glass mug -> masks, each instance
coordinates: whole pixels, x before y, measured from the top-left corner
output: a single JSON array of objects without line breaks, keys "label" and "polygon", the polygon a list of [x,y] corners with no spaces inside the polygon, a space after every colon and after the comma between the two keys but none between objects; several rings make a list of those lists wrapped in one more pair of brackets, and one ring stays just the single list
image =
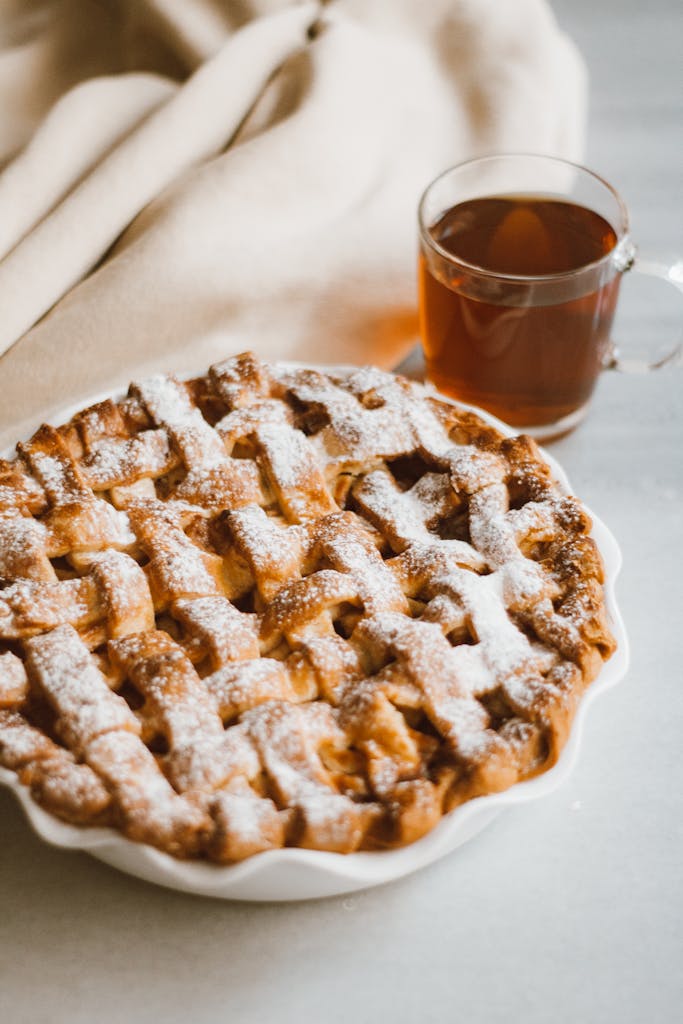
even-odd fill
[{"label": "glass mug", "polygon": [[[466,403],[482,407],[518,429],[544,441],[570,431],[583,419],[601,369],[620,366],[610,336],[622,273],[633,268],[683,287],[683,260],[665,264],[638,258],[629,234],[628,210],[616,190],[594,173],[569,161],[536,155],[512,154],[473,159],[444,172],[429,185],[419,203],[419,317],[427,377],[438,389]],[[679,347],[654,366],[662,365],[681,353]]]}]

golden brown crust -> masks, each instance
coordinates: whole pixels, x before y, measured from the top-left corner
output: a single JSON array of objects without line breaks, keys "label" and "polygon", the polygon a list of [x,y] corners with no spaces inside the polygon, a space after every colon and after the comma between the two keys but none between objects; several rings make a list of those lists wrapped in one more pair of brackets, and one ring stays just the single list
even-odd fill
[{"label": "golden brown crust", "polygon": [[212,367],[206,376],[184,383],[163,376],[134,384],[125,398],[97,403],[57,428],[43,425],[0,470],[0,764],[14,771],[46,810],[77,825],[108,824],[174,855],[228,863],[287,844],[338,852],[391,847],[413,841],[435,826],[446,811],[475,796],[498,791],[551,767],[566,741],[579,697],[614,649],[605,611],[602,565],[583,506],[560,489],[531,439],[503,437],[494,427],[407,381],[367,367],[347,374],[267,366],[248,353]]}]

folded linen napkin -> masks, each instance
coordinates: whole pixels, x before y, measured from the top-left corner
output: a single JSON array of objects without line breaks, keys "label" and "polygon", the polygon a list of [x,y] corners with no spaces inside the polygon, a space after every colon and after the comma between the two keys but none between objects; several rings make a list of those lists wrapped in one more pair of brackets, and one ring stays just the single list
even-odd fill
[{"label": "folded linen napkin", "polygon": [[143,0],[92,4],[65,0],[41,5],[31,17],[12,4],[0,30],[0,109],[13,108],[0,133],[0,154],[13,157],[0,175],[0,353],[0,445],[58,406],[159,368],[190,372],[219,357],[250,347],[268,358],[394,364],[416,337],[414,268],[416,204],[423,186],[450,163],[487,151],[524,150],[580,157],[585,107],[584,67],[542,0],[434,0],[427,6],[416,0],[341,0],[325,5],[274,0]]}]

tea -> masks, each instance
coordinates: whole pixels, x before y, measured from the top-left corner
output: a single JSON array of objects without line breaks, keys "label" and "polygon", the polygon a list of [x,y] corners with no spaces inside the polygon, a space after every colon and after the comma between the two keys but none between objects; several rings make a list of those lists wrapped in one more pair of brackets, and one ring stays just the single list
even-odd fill
[{"label": "tea", "polygon": [[428,375],[437,387],[468,403],[482,406],[516,427],[558,422],[586,405],[610,345],[609,338],[621,277],[604,257],[616,246],[616,230],[598,213],[568,201],[537,195],[504,195],[468,200],[452,207],[427,228],[432,244],[422,244],[419,273],[421,331]]}]

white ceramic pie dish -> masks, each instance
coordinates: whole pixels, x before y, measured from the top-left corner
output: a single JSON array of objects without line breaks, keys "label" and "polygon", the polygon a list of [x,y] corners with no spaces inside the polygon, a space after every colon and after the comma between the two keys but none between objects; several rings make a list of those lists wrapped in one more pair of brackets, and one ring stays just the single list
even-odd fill
[{"label": "white ceramic pie dish", "polygon": [[[606,578],[605,594],[610,626],[619,647],[586,692],[578,708],[567,743],[557,763],[546,773],[499,793],[471,800],[446,815],[435,829],[413,844],[396,850],[342,854],[292,848],[264,852],[231,867],[179,860],[150,846],[128,840],[114,829],[78,827],[64,823],[41,808],[31,797],[28,788],[20,784],[15,773],[0,767],[0,782],[14,791],[36,833],[47,842],[63,848],[81,850],[120,870],[153,883],[197,895],[249,901],[282,901],[329,897],[386,883],[411,873],[443,857],[477,834],[504,808],[544,796],[559,787],[568,778],[577,759],[586,715],[594,700],[624,678],[629,662],[628,638],[616,600],[615,585],[622,561],[619,546],[605,524],[588,509],[593,521],[592,535],[603,557]],[[50,417],[55,422],[65,422],[79,409],[106,396],[98,395]],[[571,490],[567,476],[557,461],[546,452],[542,453],[563,488]],[[467,406],[508,436],[515,433],[511,428],[481,410]]]}]

